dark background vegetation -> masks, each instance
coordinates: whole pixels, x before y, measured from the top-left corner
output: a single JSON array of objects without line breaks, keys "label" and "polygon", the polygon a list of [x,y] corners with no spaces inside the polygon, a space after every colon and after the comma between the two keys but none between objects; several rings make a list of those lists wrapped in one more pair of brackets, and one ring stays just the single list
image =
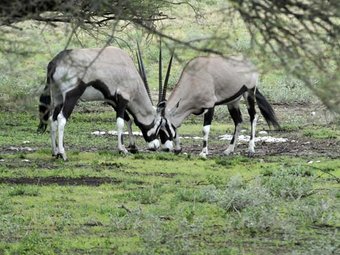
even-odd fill
[{"label": "dark background vegetation", "polygon": [[[98,39],[99,34],[105,34],[106,44],[110,44],[118,36],[117,31],[134,28],[150,35],[158,35],[168,42],[171,47],[182,47],[194,49],[201,52],[212,52],[220,54],[235,53],[242,53],[256,59],[259,63],[265,63],[273,69],[284,68],[287,75],[291,77],[295,77],[311,90],[328,108],[336,112],[340,112],[339,57],[339,26],[340,1],[332,0],[323,1],[313,0],[300,1],[296,0],[273,1],[269,0],[257,1],[248,0],[236,1],[220,1],[216,0],[206,1],[180,1],[148,0],[143,1],[119,0],[54,1],[42,0],[19,1],[15,0],[0,2],[0,40],[2,44],[0,50],[5,58],[6,53],[13,53],[20,54],[29,51],[30,47],[20,48],[20,44],[27,42],[16,38],[24,35],[25,29],[20,24],[25,21],[34,21],[37,26],[61,27],[61,23],[68,23],[70,31],[64,35],[70,38],[63,47],[67,47],[71,39],[83,32]],[[196,38],[185,38],[173,32],[177,28],[171,27],[174,20],[179,20],[190,13],[194,15],[192,22],[204,23],[207,15],[214,13],[216,27]],[[247,31],[250,45],[246,48],[241,49],[235,46],[235,35],[239,27],[232,24],[238,18]],[[188,6],[190,11],[177,11]],[[98,47],[104,47],[105,43],[101,43]]]}]

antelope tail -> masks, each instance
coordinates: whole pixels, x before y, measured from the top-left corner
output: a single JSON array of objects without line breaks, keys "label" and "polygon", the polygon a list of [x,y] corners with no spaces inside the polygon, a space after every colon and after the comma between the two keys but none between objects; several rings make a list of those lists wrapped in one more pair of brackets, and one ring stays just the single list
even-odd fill
[{"label": "antelope tail", "polygon": [[269,127],[273,126],[274,128],[279,129],[280,129],[280,126],[278,122],[277,118],[273,109],[269,102],[267,100],[260,92],[257,87],[255,94],[256,100],[256,101],[261,113],[265,119]]},{"label": "antelope tail", "polygon": [[50,87],[52,79],[52,76],[55,70],[55,66],[53,62],[53,61],[49,63],[47,70],[47,78],[46,85],[43,92],[40,96],[39,101],[40,101],[39,106],[39,114],[40,122],[37,131],[39,133],[43,133],[46,131],[50,114],[51,106],[51,102]]}]

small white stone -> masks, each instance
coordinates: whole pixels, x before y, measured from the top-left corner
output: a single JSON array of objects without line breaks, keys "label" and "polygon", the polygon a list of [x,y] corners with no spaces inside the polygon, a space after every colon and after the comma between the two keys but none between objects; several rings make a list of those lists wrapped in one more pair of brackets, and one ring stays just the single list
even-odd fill
[{"label": "small white stone", "polygon": [[27,144],[31,142],[29,141],[23,141],[23,144]]},{"label": "small white stone", "polygon": [[262,130],[264,131],[259,131],[258,134],[261,135],[267,135],[268,133],[269,132]]},{"label": "small white stone", "polygon": [[109,133],[107,134],[112,135],[117,135],[117,131],[113,130],[111,130],[107,132]]}]

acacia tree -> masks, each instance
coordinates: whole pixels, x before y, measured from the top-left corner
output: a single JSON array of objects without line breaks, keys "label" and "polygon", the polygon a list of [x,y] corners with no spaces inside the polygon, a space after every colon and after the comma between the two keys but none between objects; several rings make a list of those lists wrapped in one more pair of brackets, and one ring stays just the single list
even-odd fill
[{"label": "acacia tree", "polygon": [[[285,68],[290,73],[302,80],[321,100],[329,108],[340,113],[340,45],[339,41],[340,23],[340,2],[336,0],[246,0],[230,0],[217,11],[223,16],[238,15],[242,19],[248,30],[254,50],[259,50],[263,59],[271,60],[274,54],[279,62],[272,63]],[[188,47],[201,51],[221,53],[220,49],[213,47],[203,47],[195,41],[186,41],[172,36],[163,31],[161,26],[157,26],[159,20],[169,19],[171,6],[181,4],[191,5],[193,11],[199,14],[201,10],[199,0],[74,0],[31,0],[27,1],[13,0],[2,0],[0,4],[0,30],[15,26],[17,22],[28,20],[34,20],[47,23],[52,25],[61,22],[71,23],[75,27],[87,30],[114,25],[116,21],[123,20],[134,24],[148,31]],[[229,39],[214,37],[214,39],[227,41]],[[217,0],[210,2],[216,5]]]}]

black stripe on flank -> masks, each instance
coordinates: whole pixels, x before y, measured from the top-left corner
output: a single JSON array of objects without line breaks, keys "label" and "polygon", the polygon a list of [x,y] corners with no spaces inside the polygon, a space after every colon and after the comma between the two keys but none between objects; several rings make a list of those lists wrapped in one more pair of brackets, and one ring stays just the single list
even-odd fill
[{"label": "black stripe on flank", "polygon": [[246,86],[244,84],[239,91],[234,95],[232,97],[228,98],[216,103],[215,105],[218,105],[225,104],[232,101],[236,99],[246,92],[248,90]]},{"label": "black stripe on flank", "polygon": [[91,86],[96,89],[100,91],[103,95],[105,99],[110,100],[116,103],[116,101],[114,95],[112,95],[107,85],[103,82],[99,80],[94,80],[96,81],[92,81],[87,84],[89,86]]}]

